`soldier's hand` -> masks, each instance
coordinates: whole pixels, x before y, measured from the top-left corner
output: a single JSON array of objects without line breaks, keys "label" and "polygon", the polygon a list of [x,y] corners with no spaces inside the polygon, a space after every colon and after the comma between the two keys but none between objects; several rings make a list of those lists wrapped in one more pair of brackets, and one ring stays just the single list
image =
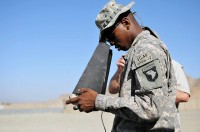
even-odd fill
[{"label": "soldier's hand", "polygon": [[88,88],[80,88],[78,92],[81,93],[80,95],[74,98],[72,98],[66,101],[66,104],[73,104],[78,106],[79,111],[83,112],[81,111],[87,112],[87,113],[95,110],[95,101],[98,94],[97,92]]},{"label": "soldier's hand", "polygon": [[122,55],[121,59],[120,57],[119,60],[117,62],[118,71],[121,73],[124,69],[125,63],[124,56],[126,55]]}]

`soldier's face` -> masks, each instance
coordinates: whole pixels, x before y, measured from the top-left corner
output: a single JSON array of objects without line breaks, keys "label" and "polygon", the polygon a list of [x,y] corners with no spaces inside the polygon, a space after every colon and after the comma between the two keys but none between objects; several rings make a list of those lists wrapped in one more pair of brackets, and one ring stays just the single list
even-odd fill
[{"label": "soldier's face", "polygon": [[119,51],[121,50],[125,51],[129,49],[129,45],[130,45],[128,41],[127,34],[126,30],[127,30],[122,23],[118,22],[120,23],[116,23],[118,24],[113,26],[115,27],[112,27],[108,30],[106,34],[107,34],[106,37],[108,42],[109,42],[111,46],[115,46],[115,49],[116,47]]}]

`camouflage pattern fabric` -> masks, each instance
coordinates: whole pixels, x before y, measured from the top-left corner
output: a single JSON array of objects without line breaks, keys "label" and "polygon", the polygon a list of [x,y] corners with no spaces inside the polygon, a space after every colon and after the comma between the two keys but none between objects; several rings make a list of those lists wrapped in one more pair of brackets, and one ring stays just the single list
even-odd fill
[{"label": "camouflage pattern fabric", "polygon": [[97,16],[95,22],[97,26],[100,30],[102,32],[106,29],[112,26],[115,22],[119,16],[121,14],[129,10],[130,10],[130,9],[134,4],[134,2],[132,2],[126,6],[125,6],[121,4],[116,3],[115,0],[110,0],[103,8],[101,11]]},{"label": "camouflage pattern fabric", "polygon": [[175,85],[176,81],[173,69],[168,51],[165,45],[158,39],[151,35],[150,35],[149,31],[142,31],[137,37],[134,41],[131,47],[127,52],[125,59],[125,65],[123,74],[121,76],[121,87],[119,97],[115,97],[104,95],[99,94],[96,99],[95,105],[96,109],[113,113],[115,117],[113,125],[112,132],[131,132],[138,131],[136,132],[149,131],[180,131],[180,127],[178,123],[177,112],[175,105]]}]

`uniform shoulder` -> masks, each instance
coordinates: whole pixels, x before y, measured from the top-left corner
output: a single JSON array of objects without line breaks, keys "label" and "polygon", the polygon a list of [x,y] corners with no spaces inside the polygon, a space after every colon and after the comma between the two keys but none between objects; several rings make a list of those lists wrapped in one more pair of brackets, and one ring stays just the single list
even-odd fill
[{"label": "uniform shoulder", "polygon": [[172,60],[172,64],[174,68],[180,67],[178,68],[183,68],[183,66],[177,61],[173,59]]}]

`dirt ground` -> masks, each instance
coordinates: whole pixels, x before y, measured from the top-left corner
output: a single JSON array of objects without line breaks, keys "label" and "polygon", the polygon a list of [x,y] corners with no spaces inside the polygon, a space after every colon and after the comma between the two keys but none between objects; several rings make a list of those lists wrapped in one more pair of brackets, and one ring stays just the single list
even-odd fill
[{"label": "dirt ground", "polygon": [[[101,112],[95,112],[87,114],[86,113],[74,112],[70,112],[62,113],[54,112],[50,113],[35,113],[13,114],[0,114],[0,132],[81,132],[104,132],[104,129],[101,120]],[[200,132],[200,111],[182,111],[181,113],[180,111],[182,126],[182,132]],[[112,122],[114,117],[112,114],[104,113],[103,115],[103,119],[107,132],[110,132],[112,126]]]}]

